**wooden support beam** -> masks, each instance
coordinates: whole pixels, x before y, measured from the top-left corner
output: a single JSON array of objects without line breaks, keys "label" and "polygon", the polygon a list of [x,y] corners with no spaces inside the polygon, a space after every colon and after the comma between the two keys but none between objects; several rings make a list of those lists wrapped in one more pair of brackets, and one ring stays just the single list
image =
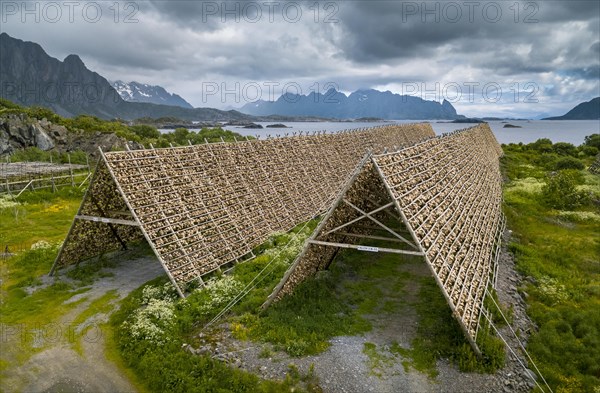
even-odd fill
[{"label": "wooden support beam", "polygon": [[420,256],[423,256],[425,253],[417,251],[401,250],[388,248],[349,244],[344,243],[328,242],[316,240],[308,240],[308,243],[316,245],[338,247],[343,248],[356,249],[361,251],[376,252],[381,252],[401,254]]},{"label": "wooden support beam", "polygon": [[130,220],[118,219],[93,216],[83,215],[77,215],[76,214],[75,219],[87,220],[88,221],[100,222],[108,224],[114,224],[134,226],[140,226],[137,221]]},{"label": "wooden support beam", "polygon": [[[121,245],[123,250],[127,250],[127,246],[125,241],[121,237],[116,229],[110,221],[111,219],[106,218],[102,217],[93,217],[99,220],[94,219],[91,221],[103,222],[107,224],[111,231],[113,235]],[[102,216],[106,215],[105,211],[96,199],[94,195],[91,195],[90,200],[96,207]],[[82,217],[91,217],[93,216],[88,216],[82,215]]]}]

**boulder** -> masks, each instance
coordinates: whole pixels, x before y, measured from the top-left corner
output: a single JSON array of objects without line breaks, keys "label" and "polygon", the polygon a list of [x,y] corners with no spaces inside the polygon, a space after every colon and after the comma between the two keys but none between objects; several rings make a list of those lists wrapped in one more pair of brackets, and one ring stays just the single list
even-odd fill
[{"label": "boulder", "polygon": [[33,136],[33,146],[37,147],[40,149],[45,151],[50,150],[55,147],[55,145],[52,139],[39,123],[37,124],[33,123],[30,127],[31,133]]}]

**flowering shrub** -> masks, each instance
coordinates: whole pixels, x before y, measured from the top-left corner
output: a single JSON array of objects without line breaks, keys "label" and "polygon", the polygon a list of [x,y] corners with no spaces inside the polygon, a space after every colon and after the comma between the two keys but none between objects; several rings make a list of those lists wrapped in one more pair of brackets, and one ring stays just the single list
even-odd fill
[{"label": "flowering shrub", "polygon": [[277,239],[281,240],[281,244],[278,244],[277,247],[273,247],[265,251],[264,255],[271,257],[277,257],[276,263],[281,263],[290,264],[302,250],[304,243],[312,231],[312,228],[304,228],[304,230],[296,234],[288,234],[276,235]]},{"label": "flowering shrub", "polygon": [[564,285],[563,284],[559,284],[557,280],[549,277],[540,277],[539,282],[538,289],[541,295],[547,299],[549,303],[553,305],[568,300],[568,294]]},{"label": "flowering shrub", "polygon": [[149,304],[153,300],[158,300],[175,301],[178,296],[176,290],[170,282],[168,282],[161,286],[155,286],[149,285],[144,287],[142,291],[142,304]]},{"label": "flowering shrub", "polygon": [[15,207],[21,205],[21,203],[17,202],[12,196],[8,195],[3,195],[5,196],[0,196],[0,210]]},{"label": "flowering shrub", "polygon": [[35,243],[31,246],[31,250],[48,250],[53,248],[53,246],[48,242],[44,240],[41,240]]},{"label": "flowering shrub", "polygon": [[143,306],[134,310],[131,316],[121,327],[130,337],[140,340],[147,340],[150,344],[157,345],[161,345],[171,341],[171,333],[176,321],[176,317],[174,309],[174,300],[178,297],[171,283],[165,283],[164,285],[158,286],[149,285],[143,288],[141,302]]},{"label": "flowering shrub", "polygon": [[130,321],[125,322],[123,327],[129,331],[131,337],[142,340],[147,340],[156,345],[161,345],[171,340],[169,333],[175,322],[175,317],[173,303],[167,300],[155,299],[150,299],[149,303],[144,307],[136,309],[133,314]]},{"label": "flowering shrub", "polygon": [[542,197],[545,203],[550,207],[556,209],[571,209],[586,204],[589,198],[589,196],[583,192],[577,190],[576,186],[581,182],[581,174],[573,170],[561,170],[555,174],[546,178],[546,183],[542,188]]},{"label": "flowering shrub", "polygon": [[243,290],[243,284],[235,279],[231,276],[226,276],[216,280],[209,281],[205,287],[198,290],[204,292],[208,295],[203,303],[200,304],[198,308],[198,312],[203,315],[209,315],[218,308],[226,305]]}]

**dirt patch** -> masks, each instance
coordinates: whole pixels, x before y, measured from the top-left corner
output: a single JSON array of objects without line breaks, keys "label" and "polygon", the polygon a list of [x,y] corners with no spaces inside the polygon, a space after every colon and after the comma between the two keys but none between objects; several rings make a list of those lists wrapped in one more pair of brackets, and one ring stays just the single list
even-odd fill
[{"label": "dirt patch", "polygon": [[137,390],[122,372],[112,363],[106,359],[104,334],[99,325],[108,320],[110,312],[91,315],[83,322],[75,323],[77,317],[95,301],[111,291],[116,295],[109,302],[115,304],[130,292],[150,280],[165,273],[155,257],[145,257],[132,260],[126,258],[118,259],[115,267],[102,269],[104,273],[112,273],[112,275],[97,279],[88,291],[74,296],[66,302],[81,302],[57,322],[52,324],[53,331],[49,335],[48,330],[36,333],[35,345],[42,350],[31,357],[23,364],[17,367],[10,367],[3,372],[0,384],[1,391],[52,392],[132,392]]}]

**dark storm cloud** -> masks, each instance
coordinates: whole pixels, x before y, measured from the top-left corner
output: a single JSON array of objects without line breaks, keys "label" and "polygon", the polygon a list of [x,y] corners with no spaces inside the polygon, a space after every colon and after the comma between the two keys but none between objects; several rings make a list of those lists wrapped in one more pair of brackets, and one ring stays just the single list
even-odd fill
[{"label": "dark storm cloud", "polygon": [[302,16],[311,16],[312,12],[309,7],[314,7],[315,1],[295,0],[281,0],[277,1],[265,0],[254,1],[250,0],[204,0],[200,1],[184,0],[150,0],[146,4],[164,17],[181,24],[192,25],[196,29],[204,30],[215,29],[221,29],[228,23],[273,23],[279,20],[291,21],[293,24],[297,17],[298,9]]},{"label": "dark storm cloud", "polygon": [[341,8],[340,21],[344,34],[339,43],[347,57],[355,61],[370,63],[400,57],[406,58],[430,54],[447,45],[462,47],[468,51],[481,51],[481,45],[472,45],[470,50],[461,43],[485,40],[499,49],[519,43],[530,43],[535,46],[547,45],[548,31],[561,28],[564,23],[576,21],[590,21],[588,28],[592,32],[597,32],[600,12],[597,1],[576,1],[572,2],[542,1],[506,2],[496,1],[450,2],[436,1],[420,2],[398,1],[345,2]]},{"label": "dark storm cloud", "polygon": [[240,7],[240,2],[224,1],[183,1],[179,0],[173,1],[152,0],[144,3],[146,8],[155,12],[165,19],[169,19],[178,24],[188,26],[192,29],[197,30],[219,29],[225,26],[219,21],[221,5],[225,14],[226,9],[231,9],[235,10],[236,7]]}]

